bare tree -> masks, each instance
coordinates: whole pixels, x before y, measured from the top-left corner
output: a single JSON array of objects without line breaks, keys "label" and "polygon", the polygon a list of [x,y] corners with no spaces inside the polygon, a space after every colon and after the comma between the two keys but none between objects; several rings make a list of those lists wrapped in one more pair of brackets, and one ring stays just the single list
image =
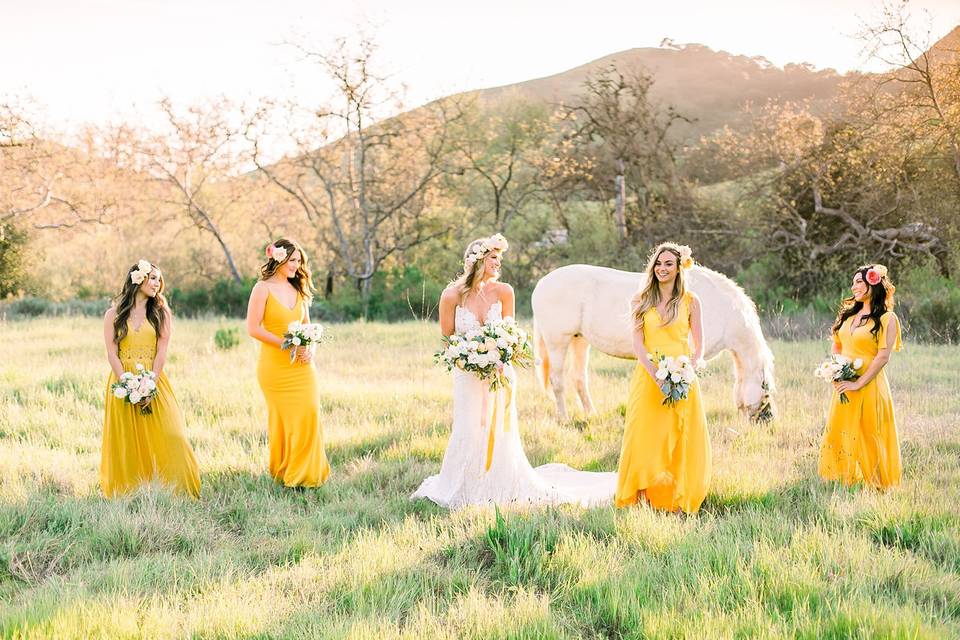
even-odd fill
[{"label": "bare tree", "polygon": [[239,114],[226,99],[177,110],[169,99],[162,99],[158,105],[165,121],[165,128],[157,133],[137,134],[128,129],[116,129],[110,134],[112,148],[120,155],[127,146],[135,157],[131,160],[144,177],[155,187],[147,192],[148,198],[167,207],[191,226],[213,237],[223,255],[231,277],[238,283],[243,281],[222,224],[226,214],[246,190],[255,186],[238,174],[243,153],[243,125]]},{"label": "bare tree", "polygon": [[894,133],[907,142],[926,144],[931,154],[944,156],[950,162],[956,181],[956,189],[960,193],[960,58],[960,38],[954,43],[943,42],[931,47],[929,19],[924,27],[911,14],[907,0],[883,3],[878,19],[864,24],[859,35],[869,56],[887,65],[891,71],[866,78],[872,85],[868,107],[863,112],[872,124],[888,135]]},{"label": "bare tree", "polygon": [[[485,110],[475,103],[468,105],[461,120],[450,139],[456,154],[452,157],[460,167],[451,184],[451,190],[466,192],[466,200],[471,209],[479,213],[478,224],[486,225],[491,221],[497,231],[504,231],[511,220],[531,204],[551,201],[576,178],[586,175],[587,168],[578,164],[575,158],[564,149],[560,125],[541,107],[521,102],[496,105],[495,111]],[[461,179],[460,175],[467,177],[467,184]]]},{"label": "bare tree", "polygon": [[743,196],[760,215],[754,223],[765,239],[762,252],[777,254],[791,267],[782,280],[794,284],[803,295],[820,289],[834,269],[862,260],[897,260],[913,254],[932,256],[942,263],[946,258],[946,246],[943,240],[943,221],[939,214],[923,206],[922,193],[928,186],[924,172],[918,170],[917,149],[899,144],[896,140],[876,136],[857,121],[822,120],[797,105],[769,105],[755,115],[753,130],[738,136],[727,136],[723,152],[754,168],[766,163],[767,168],[756,171],[743,182]]},{"label": "bare tree", "polygon": [[106,222],[118,203],[108,191],[99,188],[108,172],[104,163],[84,149],[66,145],[55,139],[52,133],[45,134],[40,131],[28,106],[11,99],[0,104],[0,223],[25,223],[36,229],[55,229]]},{"label": "bare tree", "polygon": [[[592,157],[595,163],[593,186],[604,199],[608,199],[612,188],[615,204],[615,220],[622,241],[641,232],[644,222],[654,217],[655,211],[679,195],[682,190],[676,166],[676,150],[668,135],[672,126],[679,121],[690,122],[670,106],[663,110],[649,99],[654,78],[640,70],[624,71],[612,64],[585,80],[583,94],[579,102],[567,108],[567,114],[574,127],[574,138],[582,143],[583,152]],[[632,203],[634,210],[627,212],[628,203]]]},{"label": "bare tree", "polygon": [[[276,163],[266,157],[265,133],[262,125],[272,105],[265,105],[251,121],[247,134],[254,147],[253,161],[261,172],[300,206],[307,220],[315,226],[320,241],[333,256],[342,272],[355,280],[362,293],[368,293],[372,279],[387,259],[448,231],[450,221],[431,209],[428,196],[435,180],[447,170],[449,126],[459,117],[459,109],[453,101],[439,101],[412,112],[378,121],[378,117],[399,111],[402,103],[386,77],[375,73],[376,45],[365,35],[356,47],[342,37],[331,52],[318,52],[297,44],[298,51],[309,61],[316,62],[325,79],[333,82],[335,93],[329,105],[304,110],[295,105],[289,109],[289,138],[296,151]],[[306,111],[310,115],[305,126],[298,125]]]}]

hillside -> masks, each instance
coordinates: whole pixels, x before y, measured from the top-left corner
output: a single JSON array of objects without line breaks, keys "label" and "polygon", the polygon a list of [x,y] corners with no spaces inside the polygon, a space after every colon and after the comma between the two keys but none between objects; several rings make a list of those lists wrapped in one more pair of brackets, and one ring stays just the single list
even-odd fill
[{"label": "hillside", "polygon": [[681,131],[685,136],[696,137],[728,124],[735,125],[742,119],[742,107],[746,102],[762,103],[769,99],[788,100],[810,100],[814,111],[827,111],[845,76],[831,69],[818,70],[807,64],[789,64],[781,69],[763,58],[734,55],[697,44],[691,44],[679,47],[637,48],[612,54],[558,74],[514,84],[480,90],[476,93],[482,101],[491,107],[506,100],[522,99],[536,102],[569,103],[575,99],[588,75],[613,64],[624,70],[641,68],[654,75],[653,98],[665,105],[673,105],[685,116],[695,119],[695,123]]}]

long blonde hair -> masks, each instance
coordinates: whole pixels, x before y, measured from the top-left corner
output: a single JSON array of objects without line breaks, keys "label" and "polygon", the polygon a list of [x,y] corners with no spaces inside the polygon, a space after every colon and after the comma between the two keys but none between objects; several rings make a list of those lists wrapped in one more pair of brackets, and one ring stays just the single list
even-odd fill
[{"label": "long blonde hair", "polygon": [[[475,239],[468,244],[463,257],[463,269],[459,276],[449,285],[454,287],[458,294],[462,303],[469,293],[479,285],[485,272],[485,258],[487,253],[494,250],[507,251],[509,244],[499,233],[489,238]],[[484,245],[494,239],[500,246],[485,250]],[[467,261],[472,256],[482,252],[482,257],[471,261]]]},{"label": "long blonde hair", "polygon": [[647,277],[645,283],[632,298],[630,302],[634,323],[635,330],[642,330],[644,326],[644,315],[649,309],[657,307],[661,301],[660,287],[654,271],[655,265],[662,253],[669,252],[677,258],[677,273],[672,293],[668,302],[666,315],[662,319],[662,326],[667,326],[675,320],[678,314],[680,302],[685,296],[687,291],[684,273],[692,264],[689,247],[684,246],[671,242],[665,242],[658,245],[650,254],[645,271]]}]

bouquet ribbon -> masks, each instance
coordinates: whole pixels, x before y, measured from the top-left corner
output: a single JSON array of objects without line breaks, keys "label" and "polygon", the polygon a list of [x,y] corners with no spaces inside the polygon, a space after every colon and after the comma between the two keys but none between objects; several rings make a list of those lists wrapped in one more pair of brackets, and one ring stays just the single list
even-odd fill
[{"label": "bouquet ribbon", "polygon": [[[497,397],[501,389],[498,388],[494,395],[493,408],[489,422],[489,432],[487,452],[485,467],[485,472],[488,472],[491,466],[495,440],[495,436],[498,413],[498,406]],[[508,377],[504,376],[501,387],[506,392],[506,396],[504,409],[505,427],[505,431],[509,431],[509,416],[512,399],[512,388],[511,383]],[[485,395],[483,415],[486,415],[487,394]]]}]

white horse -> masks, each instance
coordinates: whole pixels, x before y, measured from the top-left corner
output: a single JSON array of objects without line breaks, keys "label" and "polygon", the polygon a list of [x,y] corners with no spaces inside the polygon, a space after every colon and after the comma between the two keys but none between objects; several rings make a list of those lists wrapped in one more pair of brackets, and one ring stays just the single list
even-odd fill
[{"label": "white horse", "polygon": [[[537,377],[545,390],[552,387],[556,397],[559,419],[567,420],[564,398],[564,365],[569,346],[573,347],[572,377],[584,412],[589,416],[594,410],[588,384],[588,359],[590,346],[618,358],[635,359],[632,347],[632,323],[629,302],[645,280],[646,275],[596,266],[578,264],[558,268],[540,279],[531,295],[534,318],[534,347],[537,365]],[[734,394],[737,407],[754,420],[767,420],[773,418],[773,406],[770,394],[774,391],[773,355],[763,336],[755,305],[740,287],[724,275],[697,265],[685,273],[688,287],[701,298],[704,330],[704,358],[711,358],[726,348],[732,353],[736,379]]]}]

